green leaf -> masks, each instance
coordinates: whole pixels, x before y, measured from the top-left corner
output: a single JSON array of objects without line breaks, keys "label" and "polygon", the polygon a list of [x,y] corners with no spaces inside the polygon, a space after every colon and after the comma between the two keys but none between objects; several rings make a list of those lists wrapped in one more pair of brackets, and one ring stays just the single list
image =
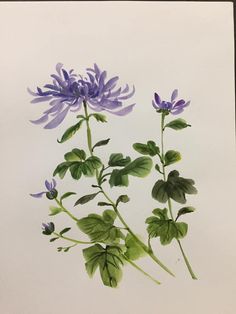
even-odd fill
[{"label": "green leaf", "polygon": [[74,149],[70,152],[66,153],[64,156],[65,160],[70,162],[77,161],[81,161],[86,159],[86,154],[84,150],[78,149],[76,148]]},{"label": "green leaf", "polygon": [[117,167],[115,166],[123,167],[130,163],[131,159],[128,156],[124,158],[122,153],[114,153],[110,155],[110,159],[109,160],[108,165],[112,167]]},{"label": "green leaf", "polygon": [[50,206],[49,208],[50,212],[49,216],[53,216],[58,214],[62,212],[62,208],[58,207]]},{"label": "green leaf", "polygon": [[122,253],[120,248],[115,246],[106,246],[104,249],[100,244],[96,244],[92,246],[83,250],[83,254],[86,261],[86,269],[89,276],[92,277],[97,269],[99,268],[102,281],[104,285],[115,288],[121,280],[122,274],[121,266],[123,266],[123,260]]},{"label": "green leaf", "polygon": [[89,115],[95,118],[98,122],[107,122],[106,117],[105,115],[97,113],[92,113],[94,114]]},{"label": "green leaf", "polygon": [[174,238],[177,239],[183,238],[187,233],[188,227],[189,226],[185,223],[174,222],[173,220],[169,219],[167,214],[167,210],[165,207],[163,210],[158,208],[153,211],[154,216],[152,216],[146,219],[146,223],[148,224],[147,230],[149,234],[150,237],[160,237],[160,241],[162,245],[166,245],[170,243]]},{"label": "green leaf", "polygon": [[147,144],[137,143],[133,144],[133,148],[138,152],[141,154],[146,155],[154,156],[158,154],[159,154],[160,150],[159,148],[154,141],[148,141]]},{"label": "green leaf", "polygon": [[187,123],[184,119],[180,118],[173,120],[165,125],[165,129],[167,127],[171,128],[175,130],[180,130],[187,127],[191,127],[191,125],[187,124]]},{"label": "green leaf", "polygon": [[64,162],[60,164],[56,167],[56,168],[53,173],[53,177],[54,176],[58,174],[61,179],[63,179],[65,175],[71,164],[71,162]]},{"label": "green leaf", "polygon": [[143,249],[138,243],[136,239],[131,235],[128,233],[125,239],[126,252],[124,254],[127,258],[131,260],[135,260],[139,258],[144,256],[146,253]]},{"label": "green leaf", "polygon": [[188,213],[191,213],[195,211],[195,208],[190,206],[188,207],[184,207],[179,210],[177,216],[176,220],[182,215],[184,215]]},{"label": "green leaf", "polygon": [[102,216],[101,216],[97,214],[89,214],[88,216],[83,218],[79,220],[77,224],[80,230],[86,234],[90,237],[91,241],[110,243],[119,243],[120,239],[124,237],[122,233],[118,228],[113,225],[116,218],[116,213],[112,210],[105,210]]},{"label": "green leaf", "polygon": [[130,197],[129,199],[128,195],[120,195],[117,200],[116,203],[116,207],[120,202],[125,203],[126,203],[130,201]]},{"label": "green leaf", "polygon": [[121,170],[122,174],[128,174],[134,176],[140,177],[144,177],[148,175],[150,173],[152,166],[152,159],[148,157],[139,157],[130,163],[124,168]]},{"label": "green leaf", "polygon": [[161,170],[159,165],[157,164],[156,163],[155,168],[159,173],[163,174],[163,172]]},{"label": "green leaf", "polygon": [[58,237],[54,237],[56,238],[52,238],[51,237],[50,242],[53,242],[57,240],[58,239],[60,238]]},{"label": "green leaf", "polygon": [[98,204],[96,205],[101,206],[112,206],[112,204],[104,202],[98,202]]},{"label": "green leaf", "polygon": [[74,192],[67,192],[61,196],[60,201],[61,203],[63,199],[64,201],[64,199],[69,197],[69,196],[77,194]]},{"label": "green leaf", "polygon": [[169,173],[168,178],[166,182],[162,180],[158,180],[155,184],[152,190],[152,197],[158,201],[162,203],[164,203],[170,198],[182,204],[186,203],[186,199],[185,194],[196,194],[197,190],[194,186],[194,181],[190,179],[186,179],[182,177],[179,176],[179,172],[175,170],[174,170]]},{"label": "green leaf", "polygon": [[110,140],[110,137],[109,139],[103,140],[102,140],[98,142],[93,146],[92,150],[93,152],[95,147],[99,147],[102,146],[107,145]]},{"label": "green leaf", "polygon": [[75,206],[80,204],[82,205],[94,199],[100,192],[99,190],[99,192],[87,195],[84,196],[78,199],[74,205]]},{"label": "green leaf", "polygon": [[121,171],[117,169],[114,169],[111,174],[109,181],[109,183],[111,187],[116,186],[126,186],[126,188],[129,184],[128,175],[122,175]]},{"label": "green leaf", "polygon": [[75,162],[77,163],[73,163],[70,167],[70,171],[71,175],[75,180],[79,180],[80,179],[82,175],[82,171],[81,168],[82,162]]},{"label": "green leaf", "polygon": [[82,120],[81,120],[76,124],[67,129],[63,135],[62,136],[61,140],[56,140],[59,142],[57,143],[62,143],[66,141],[72,137],[81,127],[84,120],[83,118]]},{"label": "green leaf", "polygon": [[179,152],[172,150],[168,150],[170,151],[167,151],[164,158],[165,158],[165,166],[172,164],[179,161],[180,159],[181,161],[181,156]]},{"label": "green leaf", "polygon": [[69,227],[66,228],[65,228],[59,233],[62,237],[62,235],[72,229]]}]

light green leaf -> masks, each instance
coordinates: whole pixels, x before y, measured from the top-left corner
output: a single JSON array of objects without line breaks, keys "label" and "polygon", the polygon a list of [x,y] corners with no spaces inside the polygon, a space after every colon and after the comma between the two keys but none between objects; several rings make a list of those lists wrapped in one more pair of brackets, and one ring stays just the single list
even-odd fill
[{"label": "light green leaf", "polygon": [[63,199],[64,201],[64,199],[69,197],[69,196],[77,194],[74,192],[67,192],[61,196],[60,201],[61,203]]},{"label": "light green leaf", "polygon": [[86,261],[86,269],[89,276],[92,277],[97,269],[99,268],[102,281],[104,285],[115,288],[121,280],[122,274],[121,266],[123,266],[123,260],[122,253],[120,248],[115,246],[106,246],[104,249],[100,244],[96,244],[92,246],[83,250],[83,254]]},{"label": "light green leaf", "polygon": [[83,118],[82,120],[81,120],[76,124],[67,129],[63,135],[62,136],[61,140],[56,140],[59,142],[57,143],[62,143],[66,141],[72,137],[81,127],[84,120]]},{"label": "light green leaf", "polygon": [[172,164],[179,161],[180,159],[181,161],[181,156],[179,152],[172,150],[168,150],[170,151],[167,151],[164,158],[165,158],[165,166]]},{"label": "light green leaf", "polygon": [[152,159],[148,157],[139,157],[130,163],[124,168],[121,171],[122,174],[126,174],[139,177],[143,177],[147,176],[150,172],[152,167]]},{"label": "light green leaf", "polygon": [[187,127],[188,127],[192,126],[188,124],[187,123],[184,119],[180,118],[173,120],[165,125],[165,129],[166,127],[171,128],[175,130],[180,130]]},{"label": "light green leaf", "polygon": [[128,233],[125,239],[126,252],[124,253],[127,258],[131,260],[135,260],[139,258],[144,256],[146,253],[142,248],[137,242],[137,241],[133,236]]},{"label": "light green leaf", "polygon": [[122,153],[113,153],[112,155],[111,153],[109,160],[108,165],[112,167],[114,167],[118,166],[119,167],[123,167],[130,163],[131,159],[128,156],[124,158]]},{"label": "light green leaf", "polygon": [[146,223],[148,224],[147,230],[149,234],[150,237],[160,237],[160,241],[162,245],[166,245],[170,243],[174,238],[177,239],[183,238],[187,233],[188,227],[189,226],[185,223],[181,222],[175,222],[171,219],[169,219],[167,213],[167,209],[165,208],[162,210],[158,208],[153,211],[154,216],[152,216],[146,219]]},{"label": "light green leaf", "polygon": [[78,149],[76,148],[74,149],[70,152],[66,153],[64,156],[65,160],[70,162],[77,161],[81,161],[86,159],[86,154],[84,150]]},{"label": "light green leaf", "polygon": [[56,167],[56,168],[53,173],[53,177],[54,176],[58,174],[61,179],[63,179],[65,175],[71,164],[71,162],[64,162],[60,164]]},{"label": "light green leaf", "polygon": [[158,147],[154,141],[148,141],[147,144],[137,143],[133,144],[133,147],[136,151],[140,153],[140,154],[153,156],[157,155],[160,151],[159,147]]},{"label": "light green leaf", "polygon": [[126,188],[129,184],[128,175],[122,175],[121,171],[117,169],[114,169],[111,174],[109,181],[109,183],[111,187],[116,186],[126,186]]},{"label": "light green leaf", "polygon": [[53,216],[58,214],[62,212],[62,208],[58,207],[50,206],[49,208],[50,212],[49,216]]}]

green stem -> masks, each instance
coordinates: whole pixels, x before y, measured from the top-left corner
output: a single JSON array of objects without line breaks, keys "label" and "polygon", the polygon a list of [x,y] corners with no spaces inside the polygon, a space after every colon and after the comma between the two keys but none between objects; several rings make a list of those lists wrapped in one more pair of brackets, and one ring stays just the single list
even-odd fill
[{"label": "green stem", "polygon": [[161,283],[161,282],[157,280],[147,273],[135,263],[132,260],[128,259],[124,254],[123,256],[128,263],[129,263],[135,268],[143,274],[153,281],[157,284],[160,285]]},{"label": "green stem", "polygon": [[54,235],[62,239],[78,244],[92,244],[95,242],[81,241],[77,240],[61,235],[55,232],[53,232]]},{"label": "green stem", "polygon": [[77,222],[79,221],[79,219],[75,217],[72,213],[69,213],[71,212],[67,210],[57,198],[55,200],[58,205],[63,211],[64,212],[74,220]]},{"label": "green stem", "polygon": [[[165,113],[162,113],[161,120],[161,156],[163,161],[162,164],[162,169],[164,181],[166,181],[166,175],[164,161],[165,152],[164,151],[164,129]],[[181,243],[179,239],[177,239],[177,241],[184,259],[186,265],[192,278],[193,279],[197,279],[196,275],[194,273],[186,255],[182,247]],[[170,198],[168,198],[168,207],[170,215],[173,221],[174,221],[174,218],[172,210],[172,204]]]},{"label": "green stem", "polygon": [[[174,275],[158,258],[154,255],[153,251],[138,238],[130,228],[125,221],[118,210],[117,206],[116,205],[110,198],[106,193],[99,183],[98,180],[98,171],[96,174],[98,184],[101,190],[101,191],[105,197],[111,204],[119,219],[123,225],[132,236],[143,249],[158,265],[171,275],[174,276]],[[86,104],[84,101],[84,108],[86,120],[87,130],[87,135],[88,147],[91,155],[92,157],[92,148],[91,150],[92,145],[92,141],[91,130],[89,124],[89,117]]]}]

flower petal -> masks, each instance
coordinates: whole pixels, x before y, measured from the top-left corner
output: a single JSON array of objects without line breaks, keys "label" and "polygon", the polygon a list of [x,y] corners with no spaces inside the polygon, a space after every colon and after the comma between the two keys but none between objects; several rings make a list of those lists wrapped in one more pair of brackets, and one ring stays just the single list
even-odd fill
[{"label": "flower petal", "polygon": [[44,115],[40,118],[36,120],[31,120],[29,121],[37,125],[38,124],[40,124],[46,122],[48,119],[48,115],[46,114]]},{"label": "flower petal", "polygon": [[44,194],[47,192],[41,192],[32,194],[29,195],[35,198],[41,198],[43,195]]},{"label": "flower petal", "polygon": [[154,95],[155,101],[159,106],[161,104],[161,100],[160,96],[156,93]]},{"label": "flower petal", "polygon": [[118,96],[118,99],[121,100],[125,100],[133,96],[135,92],[135,88],[133,85],[133,89],[129,94],[122,96]]},{"label": "flower petal", "polygon": [[133,105],[130,105],[118,111],[105,110],[113,114],[120,116],[124,116],[128,114],[132,111],[134,106],[135,106],[135,104],[131,104]]},{"label": "flower petal", "polygon": [[55,128],[63,121],[66,116],[68,112],[70,107],[69,106],[60,113],[52,120],[45,126],[43,127],[46,129],[51,129]]},{"label": "flower petal", "polygon": [[40,96],[42,97],[38,97],[32,100],[31,103],[37,103],[47,101],[52,99],[52,96]]},{"label": "flower petal", "polygon": [[158,110],[159,109],[160,109],[159,105],[157,104],[156,103],[153,99],[152,101],[152,104],[154,108]]},{"label": "flower petal", "polygon": [[51,182],[50,184],[46,179],[45,181],[45,185],[48,191],[50,191],[52,188]]},{"label": "flower petal", "polygon": [[61,63],[57,63],[56,68],[57,73],[61,76],[61,70],[63,66],[63,64]]},{"label": "flower petal", "polygon": [[179,100],[174,104],[173,108],[175,108],[182,107],[185,103],[186,102],[182,99],[180,100]]},{"label": "flower petal", "polygon": [[171,98],[171,102],[172,102],[177,98],[178,94],[178,90],[176,88],[172,93]]}]

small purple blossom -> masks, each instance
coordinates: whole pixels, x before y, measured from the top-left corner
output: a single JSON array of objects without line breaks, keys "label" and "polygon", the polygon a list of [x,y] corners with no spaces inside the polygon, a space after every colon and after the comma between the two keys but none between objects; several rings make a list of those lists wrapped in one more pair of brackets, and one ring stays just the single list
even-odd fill
[{"label": "small purple blossom", "polygon": [[50,182],[46,180],[45,183],[46,191],[38,192],[39,193],[30,194],[31,196],[37,198],[41,198],[45,193],[48,199],[52,199],[56,198],[58,193],[56,189],[55,190],[56,184],[56,183],[55,179],[52,179],[52,182]]},{"label": "small purple blossom", "polygon": [[154,95],[154,99],[152,102],[153,107],[157,110],[161,112],[169,112],[175,115],[179,114],[183,112],[185,107],[187,107],[190,103],[190,101],[186,101],[182,99],[178,100],[175,99],[178,97],[178,91],[176,88],[172,93],[170,101],[165,101],[161,100],[160,96],[156,93]]},{"label": "small purple blossom", "polygon": [[49,101],[50,108],[42,113],[44,114],[37,120],[31,120],[32,123],[37,124],[47,123],[44,127],[46,129],[51,129],[57,127],[65,118],[69,111],[76,112],[80,110],[83,102],[85,102],[95,112],[106,111],[116,115],[123,116],[131,112],[134,104],[124,107],[123,106],[123,101],[132,97],[135,91],[134,86],[131,92],[128,85],[123,88],[116,88],[117,82],[119,78],[116,76],[106,81],[107,71],[101,71],[95,63],[93,68],[88,68],[86,77],[74,75],[73,70],[66,71],[61,63],[58,63],[56,67],[57,74],[50,75],[53,79],[52,83],[44,85],[45,91],[38,87],[37,88],[37,92],[33,92],[28,88],[29,93],[35,97],[30,103],[39,103]]},{"label": "small purple blossom", "polygon": [[55,228],[54,223],[52,222],[50,222],[46,224],[44,222],[42,225],[42,229],[43,229],[42,233],[46,235],[50,235],[54,232]]}]

